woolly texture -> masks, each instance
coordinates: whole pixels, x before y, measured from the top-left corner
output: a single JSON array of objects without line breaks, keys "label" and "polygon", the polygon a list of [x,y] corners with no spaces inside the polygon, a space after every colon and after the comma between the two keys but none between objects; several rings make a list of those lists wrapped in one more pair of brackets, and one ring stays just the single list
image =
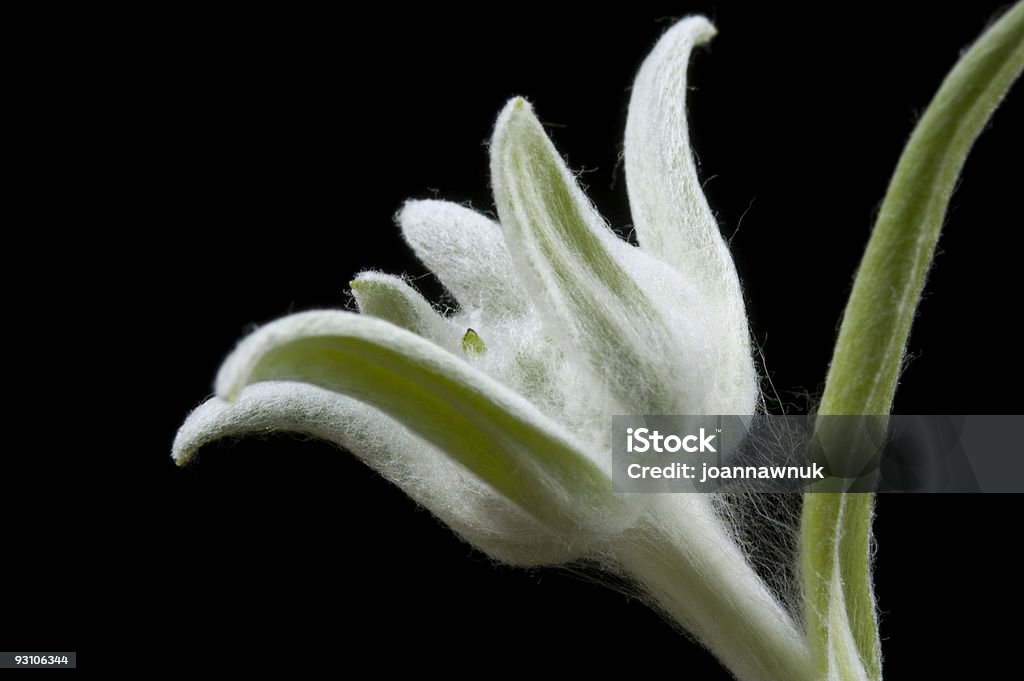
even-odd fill
[{"label": "woolly texture", "polygon": [[[919,120],[899,160],[881,206],[845,310],[819,410],[819,414],[888,414],[892,407],[909,335],[952,193],[969,152],[1007,92],[1024,71],[1024,2],[1017,2],[960,57]],[[847,644],[837,648],[836,618],[844,619],[867,678],[881,679],[881,653],[871,575],[870,525],[874,502],[870,494],[816,494],[806,497],[802,521],[802,563],[808,636],[818,672],[835,673]],[[840,664],[840,674],[854,667]],[[823,428],[824,443],[831,437]]]},{"label": "woolly texture", "polygon": [[840,567],[839,551],[840,543],[836,541],[832,575],[829,588],[830,595],[827,633],[827,681],[869,681],[870,677],[862,661],[847,612],[847,607]]},{"label": "woolly texture", "polygon": [[[705,495],[660,495],[652,512],[633,533],[611,548],[615,558],[654,600],[655,606],[704,644],[740,679],[811,679],[810,658],[799,622],[753,571],[736,537],[722,521]],[[742,518],[762,528],[764,519],[750,514]]]},{"label": "woolly texture", "polygon": [[443,200],[409,201],[396,217],[405,239],[421,261],[434,273],[460,304],[463,312],[479,318],[471,321],[490,323],[526,314],[531,307],[515,273],[500,225],[470,209]]},{"label": "woolly texture", "polygon": [[[555,337],[566,352],[578,353],[584,361],[580,367],[593,376],[594,382],[618,400],[623,410],[641,413],[704,413],[714,362],[709,362],[707,349],[714,346],[706,316],[707,302],[694,291],[694,285],[657,260],[638,251],[613,235],[577,185],[533,114],[532,107],[521,98],[510,102],[498,118],[491,148],[491,172],[497,206],[515,266],[548,327],[561,330]],[[651,292],[670,290],[669,300],[656,301]]]},{"label": "woolly texture", "polygon": [[[632,91],[625,141],[625,167],[638,248],[617,239],[584,194],[525,100],[513,98],[498,117],[489,151],[499,224],[464,207],[440,201],[409,201],[396,216],[407,243],[448,289],[459,307],[441,314],[401,277],[364,271],[351,284],[360,312],[316,311],[292,315],[267,325],[243,340],[219,370],[215,397],[189,415],[174,444],[174,458],[181,464],[217,438],[285,431],[323,438],[350,450],[488,555],[516,565],[556,564],[583,558],[638,587],[654,606],[706,646],[739,680],[878,680],[881,667],[869,566],[871,496],[809,494],[800,520],[792,503],[755,495],[613,495],[609,420],[614,413],[753,414],[759,397],[740,285],[730,254],[699,184],[686,126],[686,72],[691,51],[716,33],[706,18],[690,17],[671,27],[642,65]],[[888,413],[901,355],[950,193],[970,145],[1024,65],[1024,3],[1018,3],[965,54],[925,113],[899,164],[851,295],[820,413]]]},{"label": "woolly texture", "polygon": [[214,397],[196,409],[178,431],[171,453],[178,464],[188,463],[206,444],[226,438],[283,432],[305,435],[335,443],[356,455],[474,545],[500,561],[520,565],[557,564],[578,558],[587,547],[569,537],[559,536],[501,496],[494,495],[484,483],[438,449],[424,442],[391,418],[362,402],[303,383],[262,382],[247,386],[233,404]]},{"label": "woolly texture", "polygon": [[633,86],[627,120],[624,149],[627,188],[635,231],[641,248],[686,274],[715,311],[710,321],[720,357],[713,378],[718,383],[705,413],[726,414],[752,414],[757,397],[756,376],[751,359],[747,321],[740,286],[731,255],[701,189],[692,155],[686,121],[687,66],[693,47],[709,41],[717,31],[704,17],[689,17],[679,22],[664,35],[642,65]]},{"label": "woolly texture", "polygon": [[416,499],[471,543],[499,560],[522,565],[552,564],[584,557],[632,580],[668,616],[708,646],[739,679],[811,679],[810,658],[797,621],[750,565],[721,506],[703,495],[614,495],[610,478],[610,416],[616,413],[753,414],[758,396],[739,281],[700,188],[687,145],[684,104],[686,63],[691,47],[714,32],[704,19],[687,19],[668,32],[640,72],[630,108],[626,161],[640,248],[616,238],[584,194],[525,100],[513,98],[499,116],[490,148],[492,178],[500,225],[460,205],[439,201],[409,201],[396,216],[406,241],[457,300],[458,309],[441,315],[401,277],[363,272],[351,284],[360,312],[316,311],[287,316],[252,333],[226,360],[217,378],[216,397],[189,416],[175,444],[175,458],[184,462],[208,441],[249,432],[296,431],[330,440],[350,450]]},{"label": "woolly texture", "polygon": [[384,320],[429,340],[446,350],[455,351],[459,344],[459,335],[454,327],[441,315],[416,291],[400,277],[377,272],[363,272],[350,283],[353,296],[361,313]]},{"label": "woolly texture", "polygon": [[223,401],[235,401],[245,386],[261,381],[280,380],[301,381],[355,397],[389,414],[422,438],[441,448],[503,495],[535,517],[563,531],[574,532],[590,528],[599,533],[618,531],[627,520],[623,502],[609,493],[609,467],[595,465],[574,438],[525,399],[453,355],[414,334],[380,320],[343,311],[313,311],[292,315],[268,324],[245,339],[223,365],[217,377],[216,392]]}]

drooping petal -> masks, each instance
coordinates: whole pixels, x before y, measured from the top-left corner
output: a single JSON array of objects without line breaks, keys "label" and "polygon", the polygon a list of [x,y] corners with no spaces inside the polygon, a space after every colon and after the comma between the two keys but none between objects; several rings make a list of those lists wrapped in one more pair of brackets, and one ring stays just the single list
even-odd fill
[{"label": "drooping petal", "polygon": [[[553,336],[570,356],[579,356],[601,384],[634,413],[704,414],[711,374],[715,369],[714,347],[701,298],[694,287],[667,266],[616,238],[584,195],[543,130],[527,101],[513,99],[499,116],[491,146],[492,181],[501,222],[517,270],[544,316]],[[671,299],[663,299],[664,290],[671,290]]]},{"label": "drooping petal", "polygon": [[674,267],[692,281],[713,308],[721,360],[717,376],[719,403],[716,413],[752,414],[757,399],[757,377],[752,363],[748,329],[741,289],[734,263],[702,190],[690,146],[686,116],[687,68],[692,47],[707,42],[715,35],[715,28],[703,17],[688,17],[669,29],[644,62],[635,81],[630,102],[625,137],[625,171],[631,211],[639,246]]},{"label": "drooping petal", "polygon": [[359,274],[350,284],[355,299],[361,313],[384,320],[434,342],[440,346],[451,351],[458,347],[459,336],[457,330],[416,291],[400,277],[372,271]]},{"label": "drooping petal", "polygon": [[365,404],[333,392],[302,383],[264,382],[248,386],[234,403],[214,397],[192,412],[178,431],[171,453],[180,466],[190,461],[203,446],[221,439],[256,434],[283,433],[303,434],[333,443],[351,452],[397,486],[476,547],[502,562],[525,565],[556,564],[577,558],[584,548],[574,542],[574,535],[558,535],[489,489],[484,483],[435,448],[408,432],[391,418]]},{"label": "drooping petal", "polygon": [[229,401],[237,399],[245,386],[261,381],[284,380],[305,382],[345,394],[376,407],[425,440],[437,446],[515,504],[556,531],[616,532],[630,523],[621,500],[610,495],[610,477],[583,453],[571,435],[525,400],[448,352],[405,330],[385,322],[349,312],[315,311],[292,315],[266,325],[243,340],[221,367],[216,386],[218,396]]},{"label": "drooping petal", "polygon": [[500,227],[491,220],[468,208],[446,201],[424,200],[407,202],[396,217],[404,237],[419,259],[431,269],[466,310],[479,313],[485,322],[526,313],[528,302],[518,281]]}]

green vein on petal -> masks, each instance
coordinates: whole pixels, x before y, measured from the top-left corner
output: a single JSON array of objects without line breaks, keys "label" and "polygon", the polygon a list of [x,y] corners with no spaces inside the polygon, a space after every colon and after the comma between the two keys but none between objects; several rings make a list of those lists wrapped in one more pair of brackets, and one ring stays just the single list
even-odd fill
[{"label": "green vein on petal", "polygon": [[673,361],[692,361],[680,348],[666,320],[623,263],[633,264],[643,255],[614,236],[581,191],[526,101],[518,97],[509,103],[498,118],[491,147],[491,168],[496,204],[517,271],[540,308],[555,337],[573,354],[581,353],[591,370],[610,390],[615,397],[638,413],[701,413],[703,398],[687,392],[687,387],[702,386],[699,366],[683,371]]},{"label": "green vein on petal", "polygon": [[528,301],[516,276],[500,226],[481,214],[458,204],[436,200],[407,201],[396,218],[405,239],[422,262],[429,267],[466,311],[480,313],[483,320],[489,322],[511,315],[516,316],[527,313]]},{"label": "green vein on petal", "polygon": [[610,479],[580,451],[570,436],[518,395],[444,350],[405,330],[377,319],[346,312],[314,311],[290,316],[271,323],[246,338],[225,362],[217,379],[217,395],[231,401],[250,383],[272,380],[301,381],[336,391],[372,405],[445,452],[518,506],[557,530],[578,529],[591,512],[611,517],[621,512],[620,503],[610,493]]},{"label": "green vein on petal", "polygon": [[377,272],[362,272],[349,284],[361,313],[384,320],[434,342],[449,350],[456,348],[458,334],[445,318],[437,312],[429,302],[400,277]]}]

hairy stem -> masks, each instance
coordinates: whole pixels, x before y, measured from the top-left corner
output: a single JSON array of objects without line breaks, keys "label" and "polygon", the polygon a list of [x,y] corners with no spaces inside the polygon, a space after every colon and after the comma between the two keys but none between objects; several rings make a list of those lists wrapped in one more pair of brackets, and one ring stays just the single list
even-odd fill
[{"label": "hairy stem", "polygon": [[698,495],[683,495],[686,504],[658,510],[659,526],[621,546],[616,547],[615,557],[651,594],[662,611],[696,637],[741,681],[813,681],[814,675],[810,656],[801,631],[790,615],[751,567],[738,547],[721,526],[710,506]]},{"label": "hairy stem", "polygon": [[[819,412],[820,415],[888,415],[891,407],[912,322],[954,185],[973,143],[1024,66],[1024,3],[1018,3],[976,41],[950,72],[917,125],[897,165],[860,267],[845,311]],[[828,670],[829,621],[835,621],[830,586],[833,576],[833,560],[838,560],[846,613],[862,666],[872,680],[882,676],[869,555],[873,495],[820,493],[805,495],[801,542],[808,639],[817,672],[822,675]]]}]

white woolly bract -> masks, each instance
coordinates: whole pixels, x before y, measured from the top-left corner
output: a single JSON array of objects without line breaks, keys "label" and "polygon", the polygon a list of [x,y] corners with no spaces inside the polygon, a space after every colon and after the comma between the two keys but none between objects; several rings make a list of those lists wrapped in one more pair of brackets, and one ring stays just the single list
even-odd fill
[{"label": "white woolly bract", "polygon": [[[637,251],[614,236],[578,186],[526,102],[518,98],[509,103],[498,118],[491,146],[491,170],[496,202],[516,270],[549,328],[559,330],[552,340],[581,359],[580,369],[592,375],[594,383],[620,402],[622,410],[638,413],[705,413],[713,363],[708,361],[713,339],[709,336],[705,302],[696,294],[693,284],[655,259]],[[671,291],[669,305],[658,306],[647,284],[661,277],[658,288]],[[674,314],[679,325],[671,325],[668,318]]]},{"label": "white woolly bract", "polygon": [[442,520],[467,541],[498,560],[517,565],[559,564],[578,558],[588,548],[577,536],[556,534],[499,495],[441,451],[409,432],[399,423],[362,402],[308,384],[270,381],[248,385],[234,403],[213,397],[192,412],[177,433],[171,453],[179,464],[186,464],[206,445],[220,439],[272,433],[293,433],[318,438],[348,450]]},{"label": "white woolly bract", "polygon": [[384,320],[418,335],[449,351],[457,351],[461,335],[451,322],[436,311],[427,300],[400,277],[383,273],[370,271],[359,274],[350,284],[354,298],[361,313]]},{"label": "white woolly bract", "polygon": [[514,266],[500,226],[474,211],[449,201],[408,201],[397,217],[405,238],[420,259],[431,267],[459,303],[459,309],[448,319],[456,333],[463,334],[471,327],[486,343],[487,352],[474,356],[463,355],[464,360],[525,397],[545,414],[580,438],[592,456],[610,469],[610,450],[607,445],[606,415],[619,408],[607,391],[588,388],[580,365],[555,341],[535,304],[527,295]]},{"label": "white woolly bract", "polygon": [[[667,33],[640,71],[630,107],[625,154],[630,196],[640,247],[629,246],[611,231],[584,194],[524,99],[512,99],[497,120],[490,151],[492,178],[500,224],[459,205],[441,201],[409,201],[396,216],[405,240],[454,297],[459,308],[442,315],[401,277],[365,271],[351,285],[361,314],[323,310],[288,316],[254,332],[227,358],[218,375],[215,397],[190,415],[175,441],[175,458],[184,462],[210,440],[249,433],[298,432],[332,441],[356,454],[489,556],[518,565],[552,564],[585,557],[633,580],[657,607],[703,642],[741,679],[811,680],[809,656],[798,623],[750,564],[721,505],[698,495],[618,495],[611,493],[611,416],[616,413],[753,414],[758,393],[740,287],[730,255],[703,197],[690,154],[685,119],[685,70],[690,49],[714,33],[705,19],[685,19]],[[483,343],[467,353],[460,342],[470,328]]]},{"label": "white woolly bract", "polygon": [[518,281],[500,225],[468,208],[445,201],[408,201],[396,217],[405,239],[417,256],[438,278],[459,302],[464,311],[475,316],[468,321],[488,323],[526,314],[530,309],[530,302]]},{"label": "white woolly bract", "polygon": [[543,415],[530,402],[449,352],[410,332],[378,319],[343,311],[312,311],[291,315],[264,326],[242,341],[221,367],[215,387],[219,398],[233,402],[246,385],[264,380],[298,380],[357,398],[392,416],[410,430],[446,452],[524,510],[550,526],[569,532],[606,534],[630,525],[633,516],[624,501],[610,494],[610,470],[607,459],[592,460],[580,442],[556,422]]},{"label": "white woolly bract", "polygon": [[717,387],[707,413],[754,414],[758,393],[740,284],[731,256],[700,185],[692,155],[686,119],[687,68],[692,47],[709,41],[717,31],[704,17],[691,17],[681,20],[663,36],[642,65],[634,83],[628,113],[624,149],[626,180],[634,227],[640,247],[685,274],[703,294],[712,312],[713,335],[718,352],[715,374]]}]

